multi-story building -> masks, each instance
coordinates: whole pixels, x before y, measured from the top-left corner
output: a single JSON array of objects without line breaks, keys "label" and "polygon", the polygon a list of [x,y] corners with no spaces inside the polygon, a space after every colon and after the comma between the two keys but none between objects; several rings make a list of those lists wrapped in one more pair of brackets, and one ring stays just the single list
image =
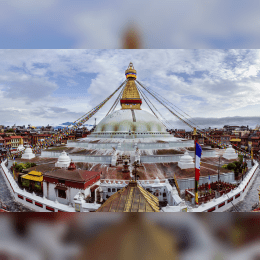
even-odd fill
[{"label": "multi-story building", "polygon": [[0,136],[0,149],[5,148],[5,139],[4,138]]},{"label": "multi-story building", "polygon": [[11,140],[11,148],[19,148],[17,147],[21,144],[23,144],[23,138],[20,136],[10,136]]},{"label": "multi-story building", "polygon": [[11,138],[9,136],[5,136],[7,137],[4,137],[5,143],[5,147],[6,149],[10,149],[11,147]]},{"label": "multi-story building", "polygon": [[231,132],[237,128],[239,128],[239,126],[234,126],[224,125],[223,129],[224,127],[224,131],[228,132],[232,133]]},{"label": "multi-story building", "polygon": [[30,144],[34,145],[39,141],[40,141],[52,136],[51,134],[33,134],[32,137],[32,141],[31,139],[32,143]]},{"label": "multi-story building", "polygon": [[185,138],[186,131],[184,130],[186,129],[175,129],[175,133],[174,136],[180,138]]},{"label": "multi-story building", "polygon": [[229,145],[230,145],[230,135],[222,135],[221,137],[220,135],[220,140],[222,144]]}]

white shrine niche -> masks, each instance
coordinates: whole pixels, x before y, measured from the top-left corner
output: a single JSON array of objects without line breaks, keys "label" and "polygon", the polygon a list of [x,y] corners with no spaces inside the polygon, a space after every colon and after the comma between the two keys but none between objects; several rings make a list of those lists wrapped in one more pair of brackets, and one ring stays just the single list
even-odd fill
[{"label": "white shrine niche", "polygon": [[22,145],[24,144],[19,144],[19,146],[17,148],[18,151],[22,151],[26,148]]},{"label": "white shrine niche", "polygon": [[55,163],[55,167],[59,167],[64,168],[68,167],[70,165],[71,159],[67,154],[65,151],[63,151],[58,159],[59,160]]},{"label": "white shrine niche", "polygon": [[117,158],[117,151],[115,147],[113,147],[113,153],[111,161],[111,166],[116,166]]},{"label": "white shrine niche", "polygon": [[234,151],[236,150],[232,148],[232,145],[229,145],[229,148],[227,148],[223,155],[223,158],[230,160],[232,159],[236,159],[238,158],[238,154]]},{"label": "white shrine niche", "polygon": [[182,169],[186,169],[193,168],[195,167],[195,163],[193,162],[193,158],[189,155],[190,154],[186,151],[182,157],[181,158],[179,162],[178,161],[178,166]]},{"label": "white shrine niche", "polygon": [[138,147],[136,147],[135,156],[135,161],[139,161],[140,164],[140,149],[139,151]]}]

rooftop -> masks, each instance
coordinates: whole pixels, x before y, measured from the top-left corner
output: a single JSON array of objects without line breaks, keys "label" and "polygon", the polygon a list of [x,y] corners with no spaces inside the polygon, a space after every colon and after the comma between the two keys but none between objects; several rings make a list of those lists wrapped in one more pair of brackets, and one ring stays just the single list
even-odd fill
[{"label": "rooftop", "polygon": [[110,197],[96,212],[159,212],[159,199],[155,196],[147,191],[139,185],[138,185],[136,181],[130,181],[128,185],[117,192]]},{"label": "rooftop", "polygon": [[102,174],[101,170],[100,172],[83,170],[76,169],[76,170],[59,169],[57,170],[49,171],[44,173],[44,177],[49,177],[53,178],[62,179],[79,182],[85,182],[92,179],[93,178],[98,175],[100,175]]}]

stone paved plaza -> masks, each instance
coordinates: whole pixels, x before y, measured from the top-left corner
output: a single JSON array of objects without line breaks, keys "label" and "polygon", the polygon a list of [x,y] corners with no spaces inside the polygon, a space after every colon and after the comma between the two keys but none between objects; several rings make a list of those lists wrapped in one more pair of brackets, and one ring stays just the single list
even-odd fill
[{"label": "stone paved plaza", "polygon": [[[11,193],[8,188],[2,172],[0,174],[0,201],[6,205],[7,206],[7,210],[13,212],[31,212],[33,211],[24,206],[20,203],[15,202],[15,201],[12,196]],[[1,169],[0,171],[2,171]]]},{"label": "stone paved plaza", "polygon": [[229,208],[228,212],[249,212],[252,210],[252,206],[257,203],[259,202],[259,198],[257,189],[259,189],[260,185],[260,171],[258,168],[257,171],[257,175],[254,180],[253,184],[251,185],[250,189],[244,199],[244,200],[240,202],[230,209]]}]

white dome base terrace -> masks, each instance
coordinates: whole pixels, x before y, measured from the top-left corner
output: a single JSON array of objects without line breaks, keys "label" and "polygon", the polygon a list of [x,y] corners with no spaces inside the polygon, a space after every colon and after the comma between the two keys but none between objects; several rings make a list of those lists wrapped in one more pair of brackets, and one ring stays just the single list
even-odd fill
[{"label": "white dome base terrace", "polygon": [[147,138],[170,137],[170,134],[166,130],[165,126],[152,114],[146,111],[142,110],[135,110],[127,109],[125,110],[118,110],[113,112],[104,118],[97,126],[95,130],[91,135],[91,137],[102,138],[122,138],[126,139],[143,138]]}]

